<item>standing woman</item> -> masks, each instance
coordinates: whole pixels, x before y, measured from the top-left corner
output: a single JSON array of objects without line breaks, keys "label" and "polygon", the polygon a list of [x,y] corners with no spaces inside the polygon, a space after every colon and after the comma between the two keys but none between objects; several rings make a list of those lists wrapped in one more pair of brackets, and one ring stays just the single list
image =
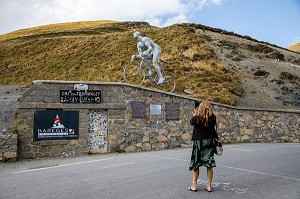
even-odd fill
[{"label": "standing woman", "polygon": [[197,181],[199,174],[199,167],[204,166],[207,168],[207,180],[208,182],[206,188],[207,191],[210,192],[212,191],[213,167],[216,167],[214,156],[215,144],[215,139],[218,139],[218,135],[215,129],[216,121],[216,117],[213,113],[212,107],[208,101],[204,99],[200,104],[195,110],[194,114],[190,122],[191,125],[194,126],[192,138],[193,143],[193,147],[189,169],[193,172],[192,176],[193,180],[192,182],[192,186],[187,189],[193,191],[197,191]]}]

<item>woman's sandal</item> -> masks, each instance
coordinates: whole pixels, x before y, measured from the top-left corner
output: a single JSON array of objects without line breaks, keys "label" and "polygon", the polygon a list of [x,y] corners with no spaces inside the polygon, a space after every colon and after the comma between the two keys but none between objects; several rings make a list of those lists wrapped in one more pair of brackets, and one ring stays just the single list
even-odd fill
[{"label": "woman's sandal", "polygon": [[208,192],[212,192],[212,189],[208,190],[206,186],[205,190]]},{"label": "woman's sandal", "polygon": [[196,190],[194,190],[190,187],[188,187],[189,192],[190,191],[197,192],[197,188]]}]

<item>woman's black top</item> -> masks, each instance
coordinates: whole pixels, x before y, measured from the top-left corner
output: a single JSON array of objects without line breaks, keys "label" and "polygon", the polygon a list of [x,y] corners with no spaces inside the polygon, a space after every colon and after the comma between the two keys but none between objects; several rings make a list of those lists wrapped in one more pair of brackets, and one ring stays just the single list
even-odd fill
[{"label": "woman's black top", "polygon": [[209,126],[205,127],[202,121],[200,120],[199,122],[199,118],[198,116],[194,116],[190,121],[190,124],[195,127],[194,128],[193,131],[192,140],[206,139],[210,139],[214,138],[218,139],[218,135],[215,129],[216,121],[216,116],[213,114],[209,120],[208,123],[208,125]]}]

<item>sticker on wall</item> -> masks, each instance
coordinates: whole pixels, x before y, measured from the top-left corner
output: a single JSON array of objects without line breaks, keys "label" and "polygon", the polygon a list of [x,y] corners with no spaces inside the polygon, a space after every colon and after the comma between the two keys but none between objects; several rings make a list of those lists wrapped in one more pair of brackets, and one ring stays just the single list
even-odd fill
[{"label": "sticker on wall", "polygon": [[89,131],[89,135],[87,143],[89,150],[90,153],[107,153],[107,111],[105,110],[101,110],[97,111],[90,111],[88,114],[88,119],[89,119],[88,123]]}]

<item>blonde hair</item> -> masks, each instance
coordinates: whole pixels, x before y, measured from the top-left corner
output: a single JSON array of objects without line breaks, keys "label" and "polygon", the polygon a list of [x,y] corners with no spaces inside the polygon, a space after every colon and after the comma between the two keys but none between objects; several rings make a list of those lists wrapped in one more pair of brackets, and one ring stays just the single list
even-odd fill
[{"label": "blonde hair", "polygon": [[213,114],[213,110],[211,105],[207,100],[203,100],[197,108],[196,111],[196,116],[200,117],[198,122],[202,122],[205,127],[207,127],[210,119],[211,119],[211,118]]}]

